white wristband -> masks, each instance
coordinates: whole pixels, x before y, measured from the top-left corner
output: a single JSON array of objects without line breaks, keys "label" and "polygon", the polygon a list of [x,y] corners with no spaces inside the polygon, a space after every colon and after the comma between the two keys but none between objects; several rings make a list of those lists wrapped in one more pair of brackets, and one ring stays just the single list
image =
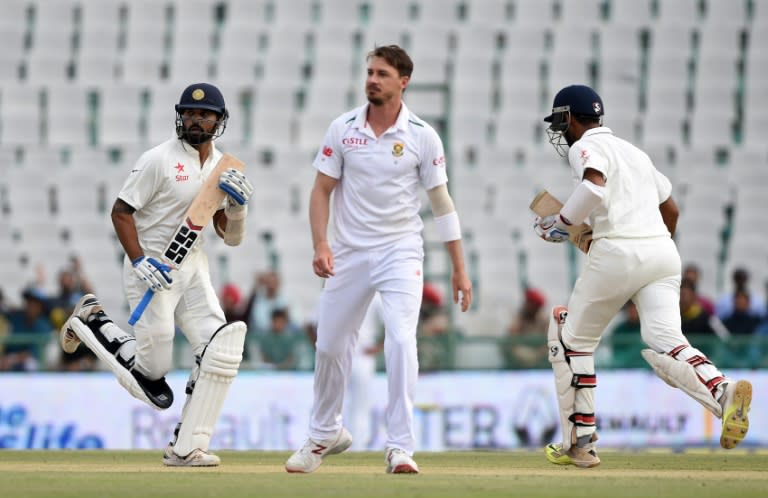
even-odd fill
[{"label": "white wristband", "polygon": [[439,235],[442,241],[447,242],[461,239],[461,229],[458,215],[456,211],[434,218]]}]

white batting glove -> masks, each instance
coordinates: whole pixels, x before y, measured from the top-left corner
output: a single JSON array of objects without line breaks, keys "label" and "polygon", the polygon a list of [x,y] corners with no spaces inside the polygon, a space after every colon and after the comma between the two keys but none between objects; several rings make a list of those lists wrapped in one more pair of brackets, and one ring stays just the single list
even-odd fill
[{"label": "white batting glove", "polygon": [[569,236],[567,229],[569,225],[560,214],[556,214],[543,217],[537,216],[534,223],[534,229],[541,239],[549,242],[558,243],[568,240]]},{"label": "white batting glove", "polygon": [[220,175],[219,180],[219,187],[226,192],[233,201],[240,205],[246,204],[253,192],[253,187],[245,175],[237,169],[231,168]]},{"label": "white batting glove", "polygon": [[158,292],[169,290],[172,284],[172,279],[169,274],[171,267],[158,261],[154,258],[148,258],[145,256],[140,256],[132,261],[134,272],[142,279],[149,289]]}]

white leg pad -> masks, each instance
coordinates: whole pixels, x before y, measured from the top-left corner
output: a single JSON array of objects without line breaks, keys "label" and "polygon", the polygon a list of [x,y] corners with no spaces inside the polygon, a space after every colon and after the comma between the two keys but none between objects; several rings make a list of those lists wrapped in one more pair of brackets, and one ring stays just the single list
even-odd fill
[{"label": "white leg pad", "polygon": [[555,307],[552,311],[548,331],[548,343],[549,353],[548,358],[554,372],[556,392],[557,394],[563,440],[563,450],[567,451],[571,446],[574,424],[569,417],[574,411],[576,389],[572,385],[573,373],[565,357],[565,348],[560,339],[560,330],[567,314],[567,309],[563,307]]},{"label": "white leg pad", "polygon": [[203,352],[197,369],[197,379],[190,379],[188,386],[188,398],[183,410],[174,445],[174,452],[178,455],[184,457],[196,449],[208,451],[215,424],[218,419],[231,383],[237,375],[242,357],[247,327],[244,322],[233,322],[222,327],[213,336]]},{"label": "white leg pad", "polygon": [[693,366],[685,361],[677,360],[666,354],[656,352],[650,349],[644,349],[641,353],[643,357],[651,366],[657,375],[669,385],[682,390],[701,404],[720,419],[722,416],[722,408],[705,385],[701,381]]},{"label": "white leg pad", "polygon": [[[73,316],[69,321],[67,325],[78,337],[100,360],[104,362],[115,375],[118,381],[132,396],[157,410],[162,410],[150,400],[129,369],[122,365],[116,356],[107,350],[96,337],[93,332],[79,317]],[[132,352],[135,352],[135,338],[122,330],[114,324],[108,324],[106,328],[105,336],[108,340],[116,339],[124,343],[117,354],[127,359],[133,356]]]}]

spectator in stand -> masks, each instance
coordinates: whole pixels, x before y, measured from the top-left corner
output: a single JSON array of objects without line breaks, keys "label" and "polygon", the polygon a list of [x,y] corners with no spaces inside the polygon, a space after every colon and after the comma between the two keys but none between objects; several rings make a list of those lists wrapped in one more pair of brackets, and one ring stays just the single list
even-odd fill
[{"label": "spectator in stand", "polygon": [[[681,278],[690,280],[693,282],[697,289],[700,289],[700,279],[701,275],[700,268],[696,263],[689,263],[684,267]],[[708,297],[701,294],[702,293],[697,292],[697,299],[702,308],[711,315],[715,313],[715,306],[713,300]]]},{"label": "spectator in stand", "polygon": [[227,322],[238,321],[247,321],[244,308],[243,307],[242,293],[237,285],[233,283],[229,283],[224,285],[221,291],[220,300]]},{"label": "spectator in stand", "polygon": [[[702,335],[713,335],[719,337],[722,341],[727,341],[730,335],[727,329],[716,315],[709,314],[698,302],[698,296],[695,284],[692,280],[683,279],[681,282],[680,297],[681,323],[681,328],[684,335],[689,336],[693,334]],[[708,357],[712,358],[716,357],[714,348],[709,344],[703,343],[706,341],[699,341],[700,348]]]},{"label": "spectator in stand", "polygon": [[643,347],[641,336],[641,323],[638,311],[634,302],[630,300],[624,306],[622,312],[622,317],[611,330],[610,337],[610,361],[613,366],[619,368],[633,368],[646,365],[641,355],[641,351]]},{"label": "spectator in stand", "polygon": [[740,289],[734,292],[733,299],[734,307],[732,313],[721,320],[732,335],[751,335],[761,322],[762,317],[754,312],[751,307],[751,299],[749,293],[745,289]]},{"label": "spectator in stand", "polygon": [[272,311],[271,318],[271,324],[267,333],[260,337],[259,341],[261,353],[264,362],[272,365],[275,369],[282,370],[288,370],[295,369],[297,365],[297,356],[295,351],[296,343],[296,337],[291,333],[289,317],[287,310],[282,308],[277,308]]},{"label": "spectator in stand", "polygon": [[532,288],[525,289],[523,302],[507,329],[508,340],[502,342],[503,347],[502,352],[506,367],[519,368],[529,368],[549,365],[547,359],[547,333],[549,321],[548,311],[544,309],[546,298],[542,292]]},{"label": "spectator in stand", "polygon": [[[58,287],[57,294],[51,297],[49,301],[51,323],[55,329],[60,329],[82,296],[95,291],[84,273],[81,261],[77,256],[72,256],[69,265],[58,272]],[[89,348],[78,348],[74,353],[67,353],[61,350],[58,368],[65,371],[94,371],[98,364],[98,358]]]},{"label": "spectator in stand", "polygon": [[766,301],[764,296],[758,292],[751,292],[749,288],[749,273],[747,269],[740,267],[732,271],[732,287],[731,291],[722,295],[718,300],[716,304],[716,313],[722,320],[733,313],[734,305],[734,297],[738,291],[744,291],[750,295],[750,310],[755,314],[761,317],[766,316]]},{"label": "spectator in stand", "polygon": [[[252,291],[247,308],[249,311],[249,332],[257,336],[263,335],[270,331],[272,319],[272,312],[277,309],[285,310],[288,316],[291,316],[290,307],[287,298],[282,294],[280,277],[276,270],[270,270],[265,272],[257,274],[254,288]],[[293,324],[289,322],[289,326],[293,329]]]},{"label": "spectator in stand", "polygon": [[6,344],[4,354],[0,359],[0,370],[17,371],[32,371],[39,370],[46,342],[51,338],[51,334],[54,329],[48,317],[48,304],[47,297],[38,290],[33,288],[28,288],[22,294],[23,303],[22,308],[7,312],[6,317],[10,332],[8,336],[11,342]]},{"label": "spectator in stand", "polygon": [[737,366],[747,366],[751,363],[750,352],[750,336],[754,336],[754,332],[761,323],[761,317],[753,312],[750,308],[750,296],[745,290],[741,289],[734,292],[734,309],[732,313],[721,321],[729,331],[731,336],[728,346],[732,356],[731,363]]},{"label": "spectator in stand", "polygon": [[449,318],[443,304],[443,297],[438,288],[432,283],[425,281],[423,287],[422,301],[420,310],[417,337],[417,352],[420,372],[432,371],[447,368],[452,364],[451,343],[449,327]]}]

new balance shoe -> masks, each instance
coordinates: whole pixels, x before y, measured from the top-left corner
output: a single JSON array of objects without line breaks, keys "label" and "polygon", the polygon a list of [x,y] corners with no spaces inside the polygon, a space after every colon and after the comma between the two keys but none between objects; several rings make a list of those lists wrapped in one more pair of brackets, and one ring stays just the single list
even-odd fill
[{"label": "new balance shoe", "polygon": [[596,449],[597,433],[593,433],[590,442],[581,446],[573,445],[565,452],[561,443],[553,443],[546,446],[545,451],[546,456],[549,462],[559,465],[573,465],[582,468],[589,468],[597,466],[601,462],[597,454]]},{"label": "new balance shoe", "polygon": [[165,449],[163,457],[163,464],[172,467],[208,467],[219,466],[221,461],[217,455],[204,451],[200,449],[196,449],[184,457],[178,455],[173,451],[173,446],[169,444]]},{"label": "new balance shoe", "polygon": [[731,449],[739,445],[748,432],[749,426],[748,413],[750,409],[752,394],[752,385],[748,380],[730,381],[726,386],[724,394],[721,397],[720,401],[723,411],[721,436],[720,441],[721,447],[727,449]]},{"label": "new balance shoe", "polygon": [[419,469],[418,466],[411,456],[405,451],[399,448],[389,448],[386,453],[386,473],[403,474],[412,474],[419,473]]},{"label": "new balance shoe", "polygon": [[61,328],[59,336],[61,347],[67,353],[74,353],[82,342],[75,333],[69,326],[71,319],[79,318],[85,323],[89,315],[104,310],[97,298],[92,294],[84,294],[75,307],[71,315]]},{"label": "new balance shoe", "polygon": [[310,438],[308,438],[303,447],[296,451],[287,461],[285,465],[286,471],[290,473],[310,473],[316,470],[322,463],[324,458],[329,455],[339,454],[348,449],[352,443],[352,437],[346,429],[342,428],[338,435],[334,438],[321,441],[315,441]]}]

